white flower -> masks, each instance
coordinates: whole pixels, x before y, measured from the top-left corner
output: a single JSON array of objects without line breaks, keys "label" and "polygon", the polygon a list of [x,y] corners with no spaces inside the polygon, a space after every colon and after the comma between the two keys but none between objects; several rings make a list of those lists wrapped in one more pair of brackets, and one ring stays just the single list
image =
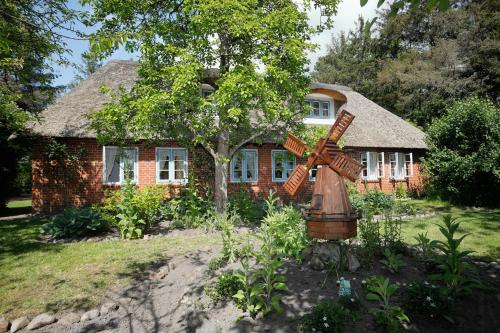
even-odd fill
[{"label": "white flower", "polygon": [[404,284],[402,285],[406,287],[408,285],[406,283],[402,283]]},{"label": "white flower", "polygon": [[344,280],[344,277],[340,277],[340,280]]},{"label": "white flower", "polygon": [[329,324],[325,322],[324,325],[325,328],[328,328],[329,326]]},{"label": "white flower", "polygon": [[317,330],[314,328],[312,328],[312,331],[315,332]]},{"label": "white flower", "polygon": [[433,288],[437,288],[437,286],[433,284],[430,286]]},{"label": "white flower", "polygon": [[431,303],[430,306],[432,307],[436,307],[435,303]]},{"label": "white flower", "polygon": [[327,317],[325,315],[323,318],[323,321],[327,321]]},{"label": "white flower", "polygon": [[354,298],[350,298],[351,303],[352,302],[355,302]]},{"label": "white flower", "polygon": [[366,284],[366,280],[362,280],[361,282],[362,284]]},{"label": "white flower", "polygon": [[431,297],[429,296],[427,296],[426,299],[427,301],[431,301]]},{"label": "white flower", "polygon": [[430,284],[426,281],[424,281],[425,286],[426,285],[428,285]]},{"label": "white flower", "polygon": [[400,283],[398,282],[395,283],[399,286],[400,286]]},{"label": "white flower", "polygon": [[354,281],[357,279],[354,277],[351,279]]}]

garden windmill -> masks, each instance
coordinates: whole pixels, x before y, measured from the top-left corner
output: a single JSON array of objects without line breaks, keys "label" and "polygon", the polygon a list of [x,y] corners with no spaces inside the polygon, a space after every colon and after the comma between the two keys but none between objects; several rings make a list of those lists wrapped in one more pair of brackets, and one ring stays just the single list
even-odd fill
[{"label": "garden windmill", "polygon": [[309,236],[313,238],[332,240],[352,238],[357,235],[357,217],[351,206],[343,177],[355,182],[364,166],[348,156],[337,146],[337,142],[355,117],[344,109],[339,115],[325,138],[319,140],[313,148],[308,145],[292,134],[289,134],[284,146],[289,151],[300,158],[307,149],[311,153],[305,165],[298,164],[284,185],[285,190],[292,196],[296,194],[307,178],[309,170],[316,165],[324,166],[318,169],[314,186],[311,206],[306,212],[307,227]]}]

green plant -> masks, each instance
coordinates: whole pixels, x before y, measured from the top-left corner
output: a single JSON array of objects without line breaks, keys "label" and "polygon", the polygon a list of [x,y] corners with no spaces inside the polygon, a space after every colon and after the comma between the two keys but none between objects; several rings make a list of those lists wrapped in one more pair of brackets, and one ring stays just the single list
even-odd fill
[{"label": "green plant", "polygon": [[261,300],[262,286],[256,283],[256,276],[250,267],[250,260],[253,255],[253,249],[248,245],[242,249],[242,252],[240,259],[241,269],[234,273],[240,281],[242,286],[233,297],[243,310],[248,311],[250,315],[254,318],[262,308],[263,304]]},{"label": "green plant", "polygon": [[400,182],[394,193],[394,196],[398,199],[403,199],[408,197],[407,193],[404,187],[402,182]]},{"label": "green plant", "polygon": [[377,221],[373,221],[372,216],[366,216],[358,222],[358,227],[360,232],[359,235],[361,242],[363,254],[363,259],[367,262],[372,262],[374,257],[380,253],[382,246],[382,238],[380,232],[380,223]]},{"label": "green plant", "polygon": [[402,231],[401,218],[399,217],[394,218],[390,212],[385,212],[383,222],[383,244],[384,248],[388,248],[393,252],[402,253],[405,251],[406,247],[402,239]]},{"label": "green plant", "polygon": [[64,210],[64,211],[49,218],[49,222],[41,226],[41,232],[50,235],[55,238],[76,237],[80,237],[98,233],[108,228],[110,226],[101,217],[98,211],[91,207],[77,208],[72,207]]},{"label": "green plant", "polygon": [[289,257],[294,257],[295,259],[300,261],[302,252],[309,242],[306,230],[305,222],[299,211],[290,205],[284,207],[280,210],[276,209],[274,205],[268,205],[268,211],[266,216],[263,220],[263,223],[267,225],[268,229],[272,236],[274,244],[273,244],[276,254]]},{"label": "green plant", "polygon": [[222,256],[217,256],[210,260],[208,266],[210,271],[215,271],[219,269],[223,266],[226,261],[224,257]]},{"label": "green plant", "polygon": [[379,261],[383,264],[388,268],[391,273],[398,273],[403,265],[402,256],[401,254],[395,253],[390,250],[391,249],[385,248],[384,253],[385,259]]},{"label": "green plant", "polygon": [[216,220],[215,224],[217,228],[221,230],[222,242],[223,242],[222,249],[222,257],[225,261],[229,262],[233,262],[237,259],[238,253],[238,248],[237,250],[238,243],[234,235],[234,226],[240,222],[240,218],[236,213],[231,214],[227,212],[222,213],[215,213],[213,217]]},{"label": "green plant", "polygon": [[[214,303],[217,303],[224,300],[234,300],[238,302],[238,300],[232,297],[240,290],[244,287],[242,282],[239,276],[234,274],[231,272],[226,272],[219,275],[216,282],[215,286],[211,287],[205,289],[205,291],[211,298]],[[237,307],[241,308],[244,305],[241,303],[236,303]]]},{"label": "green plant", "polygon": [[374,308],[369,311],[375,317],[376,323],[386,328],[388,332],[400,332],[402,323],[409,323],[409,318],[399,306],[391,305],[390,303],[390,299],[398,289],[397,284],[390,283],[389,279],[381,277],[374,277],[369,279],[367,284],[368,292],[366,296],[369,301],[378,301],[382,308]]},{"label": "green plant", "polygon": [[237,190],[233,192],[229,199],[229,210],[234,213],[238,214],[241,218],[243,222],[248,223],[255,223],[263,217],[264,213],[261,205],[253,200],[250,196],[249,192],[244,184],[240,184]]},{"label": "green plant", "polygon": [[300,326],[301,330],[309,332],[311,331],[315,332],[330,332],[335,333],[342,332],[346,322],[350,316],[350,311],[341,305],[328,300],[317,304],[319,305],[314,306],[311,312],[303,316],[302,321]]},{"label": "green plant", "polygon": [[116,225],[120,232],[121,239],[131,239],[141,237],[147,225],[146,221],[140,217],[139,212],[133,201],[135,191],[135,187],[129,178],[127,178],[125,183],[122,187],[121,192],[121,201],[118,206],[118,214],[116,215],[117,221]]},{"label": "green plant", "polygon": [[429,269],[432,265],[433,264],[435,255],[433,245],[431,244],[431,240],[427,237],[428,233],[426,231],[424,235],[424,233],[420,233],[414,238],[417,242],[417,246],[420,248],[421,252],[420,256],[418,256],[418,259],[423,265],[426,269]]},{"label": "green plant", "polygon": [[413,313],[422,315],[433,318],[440,316],[452,322],[450,314],[454,300],[449,294],[448,289],[423,281],[425,282],[418,282],[410,284],[404,292],[403,303],[406,309]]},{"label": "green plant", "polygon": [[460,223],[450,215],[445,215],[443,218],[443,225],[437,225],[441,233],[446,240],[445,241],[435,240],[431,241],[431,246],[436,249],[441,251],[444,255],[436,256],[437,267],[441,272],[431,276],[432,279],[442,281],[447,287],[453,297],[471,293],[473,288],[478,286],[479,282],[474,278],[468,276],[473,271],[471,266],[463,260],[464,258],[474,251],[460,251],[459,247],[464,238],[470,234],[466,234],[456,239],[455,234],[460,226]]}]

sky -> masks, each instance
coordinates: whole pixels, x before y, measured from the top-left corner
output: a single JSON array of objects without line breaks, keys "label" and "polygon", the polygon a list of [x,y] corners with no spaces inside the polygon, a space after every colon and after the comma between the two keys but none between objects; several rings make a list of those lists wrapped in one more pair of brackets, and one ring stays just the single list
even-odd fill
[{"label": "sky", "polygon": [[[376,14],[376,5],[377,1],[368,1],[367,5],[361,8],[359,0],[343,0],[338,7],[338,13],[334,20],[334,25],[333,29],[324,31],[323,33],[313,37],[312,41],[319,45],[314,53],[309,54],[309,58],[311,62],[311,70],[314,66],[314,64],[320,56],[325,54],[332,39],[332,36],[337,35],[342,31],[347,31],[354,28],[357,21],[358,16],[361,15],[366,19],[372,19]],[[68,56],[68,60],[72,63],[81,63],[81,54],[88,49],[89,45],[87,41],[66,40],[67,46],[72,52]],[[75,75],[75,69],[71,66],[64,66],[56,65],[55,70],[57,77],[54,82],[55,85],[66,85],[74,79]],[[104,63],[112,59],[116,59],[127,60],[131,59],[138,60],[138,54],[131,54],[120,48],[114,54],[104,61]],[[309,13],[310,24],[318,24],[320,20],[320,15],[319,10],[314,10]],[[77,0],[70,0],[70,7],[81,10],[82,9]],[[90,30],[81,25],[75,25],[74,29],[90,32]]]}]

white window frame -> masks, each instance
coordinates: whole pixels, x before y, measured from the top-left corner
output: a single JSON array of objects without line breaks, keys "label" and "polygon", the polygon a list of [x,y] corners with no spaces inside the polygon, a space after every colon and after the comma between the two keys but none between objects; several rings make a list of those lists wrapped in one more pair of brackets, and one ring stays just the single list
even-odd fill
[{"label": "white window frame", "polygon": [[[361,172],[361,177],[363,180],[370,181],[377,180],[384,177],[384,153],[382,152],[365,151],[360,153],[360,163],[364,166]],[[374,167],[372,170],[372,166]],[[375,160],[375,162],[372,161]]]},{"label": "white window frame", "polygon": [[[396,180],[403,180],[413,176],[413,156],[411,152],[409,153],[394,152],[389,154],[389,178]],[[407,157],[409,157],[410,174],[407,174],[406,170]],[[395,169],[397,174],[393,175],[392,164],[395,163]],[[400,161],[401,161],[403,165],[400,165]]]},{"label": "white window frame", "polygon": [[[332,114],[332,105],[331,101],[327,100],[310,98],[305,100],[305,103],[312,107],[315,102],[319,103],[319,110],[318,108],[319,115],[315,115],[314,113],[314,109],[310,111],[308,115],[307,114],[307,118],[324,119],[330,119]],[[327,111],[327,115],[325,117],[324,113],[325,109],[324,108],[324,104],[328,105]]]},{"label": "white window frame", "polygon": [[135,150],[134,171],[134,179],[132,179],[132,184],[138,184],[138,179],[139,165],[138,161],[139,155],[139,147],[130,147],[108,146],[103,146],[102,153],[102,180],[104,185],[121,185],[125,182],[124,173],[124,161],[120,156],[120,163],[119,182],[108,182],[106,178],[107,171],[106,168],[106,149],[110,148],[119,150],[122,149],[123,151],[128,150]]},{"label": "white window frame", "polygon": [[[253,183],[258,182],[259,177],[258,162],[258,149],[240,149],[232,158],[230,162],[230,173],[231,183]],[[246,174],[247,176],[247,172],[246,153],[249,152],[255,152],[255,158],[254,162],[255,170],[255,179],[247,179]],[[234,174],[234,160],[239,154],[242,158],[242,179],[236,178]]]},{"label": "white window frame", "polygon": [[[271,151],[272,173],[272,182],[285,182],[288,178],[287,176],[286,178],[287,169],[289,168],[285,168],[285,165],[288,165],[289,159],[292,158],[292,172],[296,165],[296,157],[292,154],[290,153],[286,150],[273,150]],[[283,161],[284,165],[283,166],[284,170],[283,171],[283,177],[279,178],[275,178],[275,166],[276,168],[275,155],[277,155],[278,154],[284,154]]]},{"label": "white window frame", "polygon": [[[187,148],[177,147],[155,147],[155,160],[156,184],[186,184],[188,181],[188,161],[189,157]],[[183,151],[185,158],[183,165],[185,178],[183,179],[175,179],[175,167],[174,152],[177,151]],[[159,155],[161,151],[168,151],[169,158],[168,171],[169,179],[160,179],[160,162]]]}]

